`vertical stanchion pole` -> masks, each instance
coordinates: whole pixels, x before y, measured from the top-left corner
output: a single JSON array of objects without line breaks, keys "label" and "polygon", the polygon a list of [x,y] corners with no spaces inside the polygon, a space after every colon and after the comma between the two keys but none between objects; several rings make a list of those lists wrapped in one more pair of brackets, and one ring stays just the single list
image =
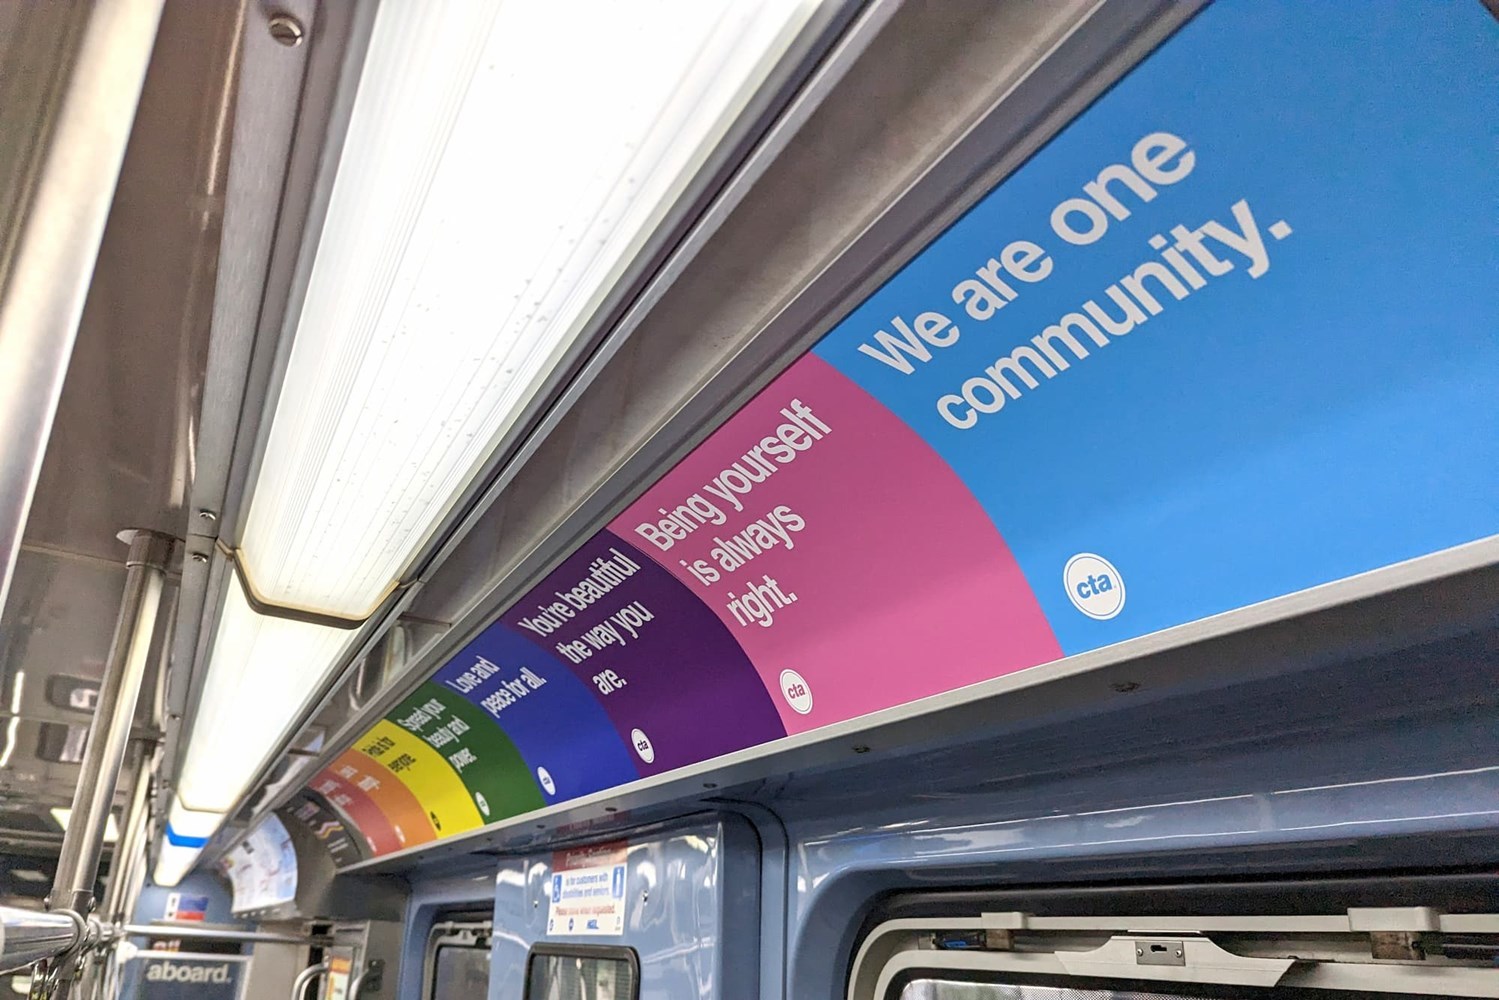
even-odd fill
[{"label": "vertical stanchion pole", "polygon": [[[140,880],[145,862],[145,839],[147,832],[152,761],[152,752],[139,746],[132,754],[136,778],[131,800],[122,825],[120,841],[113,854],[105,894],[98,910],[103,924],[119,926],[129,921],[134,902],[134,891]],[[117,996],[119,967],[115,948],[94,956],[89,975],[79,986],[82,997],[99,999]],[[158,670],[165,670],[166,663],[163,655]],[[161,644],[164,651],[170,648],[170,641]]]},{"label": "vertical stanchion pole", "polygon": [[120,840],[114,852],[103,902],[100,908],[101,918],[107,923],[121,923],[129,920],[130,914],[126,912],[128,889],[134,868],[138,863],[147,821],[151,758],[149,753],[138,750],[134,755],[136,777],[130,803],[122,819]]},{"label": "vertical stanchion pole", "polygon": [[[49,907],[87,917],[95,902],[93,888],[98,875],[107,825],[149,659],[168,566],[175,540],[151,531],[137,531],[131,542],[123,597],[78,778],[70,821],[64,835]],[[69,962],[57,969],[57,997],[65,999],[72,971]]]}]

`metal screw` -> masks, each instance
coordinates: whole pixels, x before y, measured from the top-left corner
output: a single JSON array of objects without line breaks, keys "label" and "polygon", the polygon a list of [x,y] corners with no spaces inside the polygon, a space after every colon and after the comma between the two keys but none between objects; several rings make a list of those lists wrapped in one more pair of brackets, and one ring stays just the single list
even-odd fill
[{"label": "metal screw", "polygon": [[303,26],[296,18],[289,14],[283,13],[277,13],[270,18],[268,24],[269,33],[274,40],[285,47],[296,47],[302,43],[305,32]]},{"label": "metal screw", "polygon": [[205,509],[201,509],[196,513],[199,519],[209,523],[215,522],[217,518],[217,514],[215,512]]},{"label": "metal screw", "polygon": [[1183,957],[1183,950],[1179,948],[1175,950],[1175,957]]},{"label": "metal screw", "polygon": [[198,563],[204,563],[208,562],[208,557],[206,554],[199,552],[192,552],[191,557],[192,561]]}]

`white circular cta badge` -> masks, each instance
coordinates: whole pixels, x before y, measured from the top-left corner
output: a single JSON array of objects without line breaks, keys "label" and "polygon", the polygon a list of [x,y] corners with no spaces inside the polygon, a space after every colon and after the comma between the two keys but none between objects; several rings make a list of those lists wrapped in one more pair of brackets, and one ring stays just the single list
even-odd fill
[{"label": "white circular cta badge", "polygon": [[635,751],[642,761],[648,764],[653,762],[655,757],[654,748],[648,736],[640,728],[634,728],[631,733],[631,742]]},{"label": "white circular cta badge", "polygon": [[1079,553],[1069,559],[1064,569],[1064,583],[1069,599],[1080,612],[1095,620],[1106,620],[1117,616],[1124,607],[1126,595],[1125,584],[1117,569],[1107,560],[1093,553]]},{"label": "white circular cta badge", "polygon": [[813,707],[813,696],[809,685],[799,673],[793,670],[787,669],[782,671],[779,677],[779,684],[784,698],[791,709],[801,715],[809,714]]}]

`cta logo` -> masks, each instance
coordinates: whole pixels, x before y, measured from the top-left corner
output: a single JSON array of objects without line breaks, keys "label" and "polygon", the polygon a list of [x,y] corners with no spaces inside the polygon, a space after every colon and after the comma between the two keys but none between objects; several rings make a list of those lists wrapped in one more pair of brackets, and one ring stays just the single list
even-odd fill
[{"label": "cta logo", "polygon": [[652,763],[656,757],[653,745],[648,736],[640,728],[634,728],[631,733],[631,743],[635,751],[641,760],[648,764]]},{"label": "cta logo", "polygon": [[1064,569],[1064,583],[1069,598],[1075,607],[1090,618],[1106,620],[1117,616],[1124,608],[1126,593],[1125,584],[1117,569],[1107,560],[1097,554],[1079,553],[1069,559]]},{"label": "cta logo", "polygon": [[809,685],[799,673],[793,670],[787,669],[780,674],[779,681],[783,696],[790,707],[799,714],[805,715],[811,712],[813,705],[813,696]]},{"label": "cta logo", "polygon": [[159,962],[151,965],[146,971],[144,978],[149,981],[161,982],[208,983],[230,983],[230,968],[228,962],[214,966],[167,962]]}]

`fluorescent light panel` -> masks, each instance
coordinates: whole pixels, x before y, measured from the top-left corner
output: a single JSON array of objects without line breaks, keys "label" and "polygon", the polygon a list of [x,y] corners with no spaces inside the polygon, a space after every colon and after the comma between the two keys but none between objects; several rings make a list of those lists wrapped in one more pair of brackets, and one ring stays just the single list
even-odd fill
[{"label": "fluorescent light panel", "polygon": [[175,887],[193,868],[202,852],[200,847],[182,847],[163,840],[152,873],[152,881],[155,885],[168,888]]},{"label": "fluorescent light panel", "polygon": [[[262,601],[347,617],[367,616],[394,586],[696,172],[816,6],[818,0],[465,0],[446,4],[383,3],[378,10],[310,278],[250,499],[238,556]],[[212,815],[232,808],[290,720],[335,663],[349,632],[258,616],[230,582],[179,789],[183,806]]]},{"label": "fluorescent light panel", "polygon": [[250,608],[237,584],[231,582],[223,603],[206,676],[177,792],[186,808],[201,812],[225,813],[232,808],[262,762],[276,750],[284,730],[298,709],[309,699],[353,632],[260,615]]},{"label": "fluorescent light panel", "polygon": [[152,874],[153,884],[165,887],[174,887],[192,869],[208,840],[222,823],[224,816],[220,813],[196,811],[185,807],[179,796],[174,796],[169,807],[165,832],[160,842],[157,858]]},{"label": "fluorescent light panel", "polygon": [[355,617],[366,614],[401,574],[586,320],[587,314],[702,160],[812,5],[800,0],[632,0],[628,3],[510,0],[496,2],[381,4],[242,542],[247,569],[269,601]]}]

